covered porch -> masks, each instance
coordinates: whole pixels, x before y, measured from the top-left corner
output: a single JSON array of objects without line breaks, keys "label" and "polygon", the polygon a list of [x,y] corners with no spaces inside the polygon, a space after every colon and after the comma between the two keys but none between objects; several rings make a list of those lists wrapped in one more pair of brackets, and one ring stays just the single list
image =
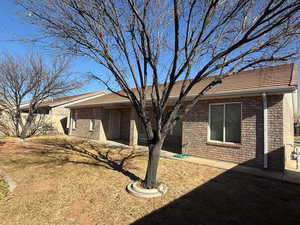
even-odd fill
[{"label": "covered porch", "polygon": [[[108,107],[102,107],[102,113],[100,122],[101,124],[99,134],[101,142],[107,142],[111,141],[131,146],[147,146],[147,141],[145,132],[140,120],[137,116],[133,108],[129,107]],[[173,130],[167,137],[163,145],[163,149],[172,152],[177,153],[181,153],[182,141],[182,124],[178,123]]]}]

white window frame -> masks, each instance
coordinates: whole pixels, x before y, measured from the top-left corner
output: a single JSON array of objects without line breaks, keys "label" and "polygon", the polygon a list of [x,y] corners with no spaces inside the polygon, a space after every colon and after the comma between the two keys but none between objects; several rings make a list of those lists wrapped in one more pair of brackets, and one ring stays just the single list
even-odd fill
[{"label": "white window frame", "polygon": [[95,119],[90,119],[89,126],[89,131],[94,131],[95,129]]},{"label": "white window frame", "polygon": [[[241,116],[241,121],[242,123],[242,102],[224,102],[222,103],[213,103],[209,104],[209,113],[208,130],[207,141],[210,142],[222,143],[237,144],[241,144],[241,139],[240,142],[228,142],[224,141],[226,136],[225,131],[225,117],[226,109],[225,111],[226,105],[231,104],[240,104],[241,109],[241,113],[240,118]],[[223,115],[223,141],[213,140],[211,140],[210,124],[211,122],[211,106],[215,106],[213,105],[222,105],[224,106]],[[241,124],[241,128],[240,132],[242,132],[242,124]]]}]

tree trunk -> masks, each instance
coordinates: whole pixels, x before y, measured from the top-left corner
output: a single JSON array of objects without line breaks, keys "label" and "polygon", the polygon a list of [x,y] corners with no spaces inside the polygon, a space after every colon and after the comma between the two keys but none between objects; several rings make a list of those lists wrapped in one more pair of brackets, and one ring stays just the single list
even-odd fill
[{"label": "tree trunk", "polygon": [[157,182],[156,178],[158,166],[162,144],[163,143],[160,139],[159,141],[149,146],[149,157],[147,169],[146,173],[145,180],[144,184],[146,188],[151,189],[149,188],[154,188],[157,186]]},{"label": "tree trunk", "polygon": [[15,133],[14,135],[18,137],[20,136],[21,119],[21,115],[18,111],[15,115],[14,113],[14,117],[13,120],[15,121],[14,125]]},{"label": "tree trunk", "polygon": [[22,130],[20,135],[19,136],[20,138],[24,140],[25,139],[27,138],[27,132],[28,134],[27,130],[28,132],[28,127],[29,126],[25,125]]},{"label": "tree trunk", "polygon": [[23,139],[27,138],[29,133],[32,122],[34,117],[33,117],[32,113],[28,113],[25,125],[22,128],[21,135],[20,133],[20,138]]}]

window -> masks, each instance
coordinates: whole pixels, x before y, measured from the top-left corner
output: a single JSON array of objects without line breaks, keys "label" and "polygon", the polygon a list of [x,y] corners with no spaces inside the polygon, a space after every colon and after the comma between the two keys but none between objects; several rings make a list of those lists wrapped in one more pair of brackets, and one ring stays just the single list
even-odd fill
[{"label": "window", "polygon": [[241,103],[226,103],[224,104],[211,104],[209,110],[209,140],[214,141],[227,142],[236,143],[240,143],[241,139]]},{"label": "window", "polygon": [[95,119],[91,119],[90,122],[89,130],[92,131],[94,131],[95,127]]}]

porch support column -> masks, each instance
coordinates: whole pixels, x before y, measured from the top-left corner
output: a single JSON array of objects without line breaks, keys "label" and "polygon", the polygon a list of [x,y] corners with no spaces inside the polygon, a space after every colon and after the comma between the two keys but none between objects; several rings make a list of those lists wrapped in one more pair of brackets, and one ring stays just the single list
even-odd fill
[{"label": "porch support column", "polygon": [[105,143],[107,140],[105,132],[103,125],[104,113],[104,109],[102,108],[100,108],[99,117],[99,123],[98,121],[99,129],[99,141]]},{"label": "porch support column", "polygon": [[69,109],[69,114],[67,118],[67,123],[68,135],[72,135],[72,126],[71,128],[72,124],[72,109]]},{"label": "porch support column", "polygon": [[129,145],[132,146],[136,146],[138,143],[138,138],[137,121],[137,116],[135,111],[132,107],[131,109],[130,122],[130,130]]}]

